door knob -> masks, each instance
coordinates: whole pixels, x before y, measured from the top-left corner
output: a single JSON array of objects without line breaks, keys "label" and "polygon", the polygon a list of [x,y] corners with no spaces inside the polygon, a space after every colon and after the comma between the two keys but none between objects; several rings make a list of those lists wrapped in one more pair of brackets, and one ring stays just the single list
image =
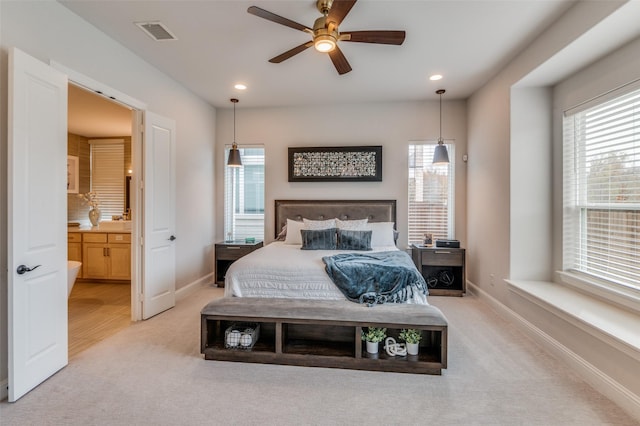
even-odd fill
[{"label": "door knob", "polygon": [[169,241],[173,241],[177,238],[176,237],[172,235],[168,238]]},{"label": "door knob", "polygon": [[41,266],[42,265],[38,265],[32,268],[30,268],[24,265],[19,265],[16,270],[17,274],[21,275],[27,272],[28,272],[32,271]]}]

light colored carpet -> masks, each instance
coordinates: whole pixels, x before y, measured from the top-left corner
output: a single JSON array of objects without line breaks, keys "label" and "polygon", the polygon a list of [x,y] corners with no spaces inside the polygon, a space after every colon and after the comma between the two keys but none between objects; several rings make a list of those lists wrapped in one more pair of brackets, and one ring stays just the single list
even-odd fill
[{"label": "light colored carpet", "polygon": [[147,321],[137,323],[77,355],[68,366],[17,402],[0,404],[0,422],[3,426],[20,425],[304,425],[382,424],[427,425],[639,425],[633,419],[567,369],[563,363],[548,354],[471,294],[461,298],[431,297],[431,303],[441,308],[449,320],[449,367],[439,376],[205,361],[199,353],[200,325],[199,311],[211,299],[222,296],[222,289],[203,287],[170,310]]}]

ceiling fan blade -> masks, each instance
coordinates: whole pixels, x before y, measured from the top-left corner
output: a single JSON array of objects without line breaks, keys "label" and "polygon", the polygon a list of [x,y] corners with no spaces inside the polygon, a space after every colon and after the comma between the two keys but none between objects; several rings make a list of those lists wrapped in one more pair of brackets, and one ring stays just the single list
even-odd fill
[{"label": "ceiling fan blade", "polygon": [[369,43],[383,44],[400,45],[404,42],[406,33],[403,31],[377,31],[360,31],[344,32],[340,33],[340,41],[345,41]]},{"label": "ceiling fan blade", "polygon": [[341,75],[350,72],[352,69],[346,58],[337,45],[335,49],[329,52],[329,55],[337,71]]},{"label": "ceiling fan blade", "polygon": [[327,22],[335,22],[338,26],[350,11],[352,7],[353,7],[357,0],[334,0],[332,4],[331,8],[329,12]]},{"label": "ceiling fan blade", "polygon": [[302,44],[279,55],[269,60],[269,62],[274,63],[278,63],[282,62],[287,59],[288,59],[297,54],[300,53],[313,45],[313,41],[309,41],[309,42]]},{"label": "ceiling fan blade", "polygon": [[300,31],[312,32],[312,30],[305,26],[296,22],[280,16],[255,6],[252,6],[247,9],[247,12],[254,15],[271,21]]}]

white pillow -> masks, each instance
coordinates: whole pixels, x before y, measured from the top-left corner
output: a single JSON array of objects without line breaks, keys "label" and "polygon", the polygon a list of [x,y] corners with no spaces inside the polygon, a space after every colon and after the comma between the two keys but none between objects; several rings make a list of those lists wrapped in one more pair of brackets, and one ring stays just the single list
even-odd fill
[{"label": "white pillow", "polygon": [[349,220],[344,221],[339,219],[335,219],[337,228],[345,230],[368,230],[366,227],[368,220],[369,219]]},{"label": "white pillow", "polygon": [[295,221],[287,218],[287,232],[285,240],[285,244],[302,245],[301,229],[305,228],[304,227],[304,223],[301,221]]},{"label": "white pillow", "polygon": [[336,228],[336,219],[322,220],[312,220],[304,218],[303,217],[304,229],[311,230],[323,230],[327,229]]},{"label": "white pillow", "polygon": [[367,224],[366,230],[372,230],[371,245],[372,248],[377,247],[388,247],[395,246],[394,233],[394,222],[372,222]]}]

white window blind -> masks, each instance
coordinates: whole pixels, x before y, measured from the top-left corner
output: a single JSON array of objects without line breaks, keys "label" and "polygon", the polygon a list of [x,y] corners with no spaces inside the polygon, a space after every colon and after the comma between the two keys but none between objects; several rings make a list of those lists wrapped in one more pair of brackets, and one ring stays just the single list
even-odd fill
[{"label": "white window blind", "polygon": [[225,151],[225,199],[224,203],[225,219],[225,240],[243,240],[249,237],[258,240],[264,240],[264,220],[265,152],[263,147],[247,147],[239,148],[243,167],[226,167],[226,161],[228,157],[230,146]]},{"label": "white window blind", "polygon": [[124,145],[124,141],[120,140],[90,140],[91,148],[91,191],[95,192],[100,203],[99,206],[102,220],[111,220],[111,216],[115,215],[119,216],[124,213],[125,197]]},{"label": "white window blind", "polygon": [[571,114],[565,114],[564,120],[563,209],[563,270],[581,273],[616,284],[640,289],[640,172],[640,90],[635,90]]},{"label": "white window blind", "polygon": [[434,239],[454,239],[454,187],[455,153],[453,144],[445,144],[449,154],[450,163],[446,165],[432,165],[434,150],[437,145],[433,143],[429,144],[409,144],[409,154],[408,239],[408,243],[423,243],[425,233],[433,234]]}]

